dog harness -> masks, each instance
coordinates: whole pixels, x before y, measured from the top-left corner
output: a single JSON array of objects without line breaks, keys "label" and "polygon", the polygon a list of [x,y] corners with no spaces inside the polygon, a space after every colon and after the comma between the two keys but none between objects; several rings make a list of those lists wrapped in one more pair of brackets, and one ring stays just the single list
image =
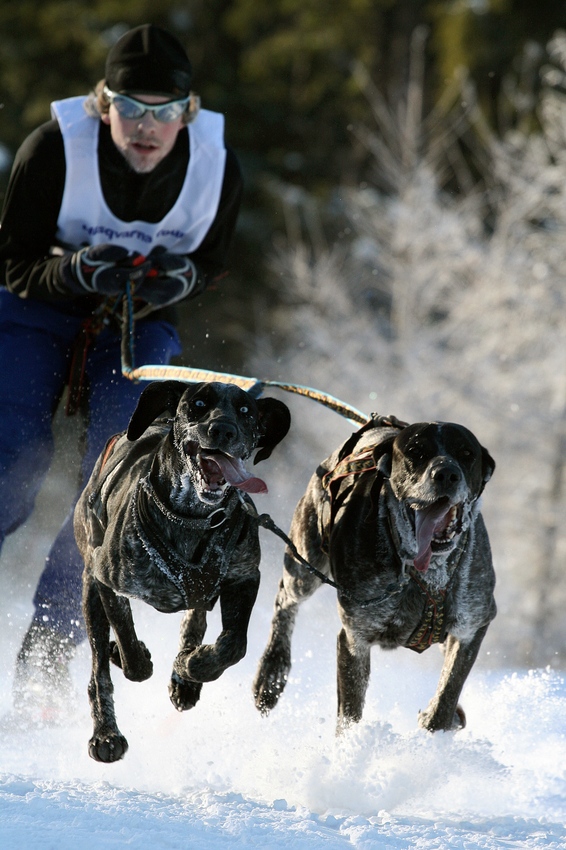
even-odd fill
[{"label": "dog harness", "polygon": [[[336,517],[347,496],[358,483],[360,476],[371,474],[374,481],[367,480],[371,507],[366,521],[375,515],[378,499],[385,477],[379,468],[379,460],[389,449],[396,435],[389,440],[356,451],[355,446],[363,432],[374,427],[391,427],[401,430],[408,424],[391,417],[372,415],[371,420],[352,436],[344,445],[335,466],[322,477],[322,486],[327,496],[327,507],[320,528],[321,548],[328,556],[330,538]],[[447,635],[445,624],[445,601],[448,587],[432,590],[425,583],[411,563],[407,571],[410,578],[419,589],[424,599],[424,606],[420,621],[404,646],[420,654],[435,643],[443,643]],[[405,575],[406,567],[399,555],[399,541],[389,519],[388,527],[393,549],[399,561],[401,576]],[[451,580],[456,571],[457,564],[453,568]]]},{"label": "dog harness", "polygon": [[[152,483],[154,457],[149,473],[138,481],[131,502],[132,519],[136,535],[149,558],[176,587],[184,601],[186,609],[194,607],[190,602],[196,591],[207,598],[206,610],[212,610],[220,592],[220,584],[227,571],[232,555],[244,531],[244,525],[250,521],[249,512],[241,508],[248,504],[253,505],[249,497],[232,490],[224,504],[205,517],[195,518],[179,515],[166,506],[159,497]],[[98,471],[98,484],[89,497],[89,506],[103,528],[107,526],[106,499],[115,474],[119,471],[125,458],[121,451],[114,455],[114,450],[123,433],[109,438],[103,453]],[[181,555],[163,533],[162,526],[155,518],[156,513],[169,523],[186,532],[185,543],[188,536],[194,537],[194,546]],[[128,464],[135,459],[136,449],[135,444],[127,456]],[[156,445],[161,439],[164,432],[162,427],[155,435]],[[169,427],[169,422],[157,420],[153,425]],[[215,576],[214,585],[210,585],[210,576]],[[148,449],[143,447],[138,450],[143,453]],[[209,569],[209,564],[214,564],[214,569]]]},{"label": "dog harness", "polygon": [[[190,601],[196,591],[207,598],[206,610],[212,610],[220,592],[220,584],[227,571],[233,553],[247,518],[245,513],[240,508],[240,501],[233,491],[224,505],[203,518],[189,518],[176,514],[161,502],[152,484],[151,472],[139,481],[132,500],[132,515],[136,533],[144,549],[152,561],[177,588],[184,600],[187,609],[195,606]],[[195,539],[192,551],[181,556],[163,534],[160,524],[156,522],[151,512],[152,505],[167,522],[177,526]],[[217,575],[212,592],[207,580],[212,575]],[[214,569],[208,567],[213,563]]]},{"label": "dog harness", "polygon": [[420,654],[435,643],[444,643],[447,633],[444,622],[445,618],[445,601],[447,588],[433,591],[422,582],[416,570],[412,567],[409,571],[412,579],[416,582],[425,598],[425,607],[419,624],[405,644],[406,647]]},{"label": "dog harness", "polygon": [[379,460],[389,449],[396,435],[378,444],[367,446],[360,450],[356,447],[363,433],[376,427],[388,427],[402,430],[407,424],[392,416],[380,416],[373,413],[368,422],[352,435],[342,448],[335,466],[322,477],[321,484],[326,493],[328,509],[320,527],[321,549],[328,556],[330,537],[337,514],[346,497],[357,482],[355,477],[371,472],[375,472],[374,481],[371,487],[370,495],[372,512],[376,504],[385,476],[379,469]]}]

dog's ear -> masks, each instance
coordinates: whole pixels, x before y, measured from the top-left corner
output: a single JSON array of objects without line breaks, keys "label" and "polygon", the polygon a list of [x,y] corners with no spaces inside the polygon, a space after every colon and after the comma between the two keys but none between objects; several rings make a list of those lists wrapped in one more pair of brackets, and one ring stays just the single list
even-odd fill
[{"label": "dog's ear", "polygon": [[389,478],[391,474],[392,468],[392,455],[390,450],[385,453],[384,452],[378,460],[376,457],[376,472],[383,476],[385,478]]},{"label": "dog's ear", "polygon": [[482,459],[482,483],[480,495],[485,486],[492,476],[496,465],[494,460],[486,449],[481,445]]},{"label": "dog's ear", "polygon": [[373,456],[376,466],[376,471],[385,478],[389,478],[392,470],[392,455],[393,445],[397,435],[393,435],[377,445],[373,451]]},{"label": "dog's ear", "polygon": [[291,422],[291,416],[288,407],[279,400],[271,398],[261,398],[256,401],[259,413],[259,421],[261,432],[261,436],[257,444],[258,451],[254,460],[254,464],[266,459],[270,456],[272,451],[279,442],[285,437],[289,430]]},{"label": "dog's ear", "polygon": [[[151,382],[142,392],[135,410],[130,420],[127,432],[127,438],[132,441],[138,439],[158,416],[169,410],[174,415],[181,397],[191,385],[181,381],[168,380]],[[202,385],[198,384],[194,386],[194,391]]]}]

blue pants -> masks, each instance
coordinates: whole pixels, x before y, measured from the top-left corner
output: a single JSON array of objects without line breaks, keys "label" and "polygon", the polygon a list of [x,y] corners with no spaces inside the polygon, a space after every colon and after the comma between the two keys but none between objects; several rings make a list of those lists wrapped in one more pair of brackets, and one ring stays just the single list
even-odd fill
[{"label": "blue pants", "polygon": [[[31,514],[38,493],[53,458],[54,447],[52,420],[65,388],[74,340],[82,322],[81,318],[64,314],[48,303],[24,300],[0,288],[0,547],[7,535],[16,530]],[[86,364],[89,391],[85,449],[82,464],[80,485],[73,508],[108,437],[125,429],[145,383],[134,383],[121,375],[120,336],[115,330],[103,329],[89,348]],[[34,620],[47,624],[77,644],[85,638],[81,607],[82,560],[74,539],[72,509],[52,546],[34,596]],[[181,349],[175,328],[166,322],[146,320],[135,323],[135,364],[167,364]]]}]

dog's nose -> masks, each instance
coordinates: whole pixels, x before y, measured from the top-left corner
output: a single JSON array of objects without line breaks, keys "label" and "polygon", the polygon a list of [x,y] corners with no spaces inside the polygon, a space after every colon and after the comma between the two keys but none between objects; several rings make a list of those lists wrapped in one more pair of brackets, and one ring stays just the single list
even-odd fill
[{"label": "dog's nose", "polygon": [[237,427],[232,423],[218,420],[213,422],[209,425],[208,432],[209,438],[219,446],[226,444],[237,437]]},{"label": "dog's nose", "polygon": [[444,461],[432,467],[431,474],[431,478],[438,484],[443,486],[458,484],[462,478],[461,472],[457,464],[448,461]]}]

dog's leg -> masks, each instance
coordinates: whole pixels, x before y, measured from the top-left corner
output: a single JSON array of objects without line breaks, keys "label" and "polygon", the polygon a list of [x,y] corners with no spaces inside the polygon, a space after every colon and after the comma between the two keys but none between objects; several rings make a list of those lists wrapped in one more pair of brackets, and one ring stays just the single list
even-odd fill
[{"label": "dog's leg", "polygon": [[436,693],[425,710],[420,712],[418,721],[420,726],[432,732],[442,730],[447,731],[462,728],[467,724],[463,709],[458,704],[458,700],[465,682],[476,659],[483,639],[488,628],[487,624],[480,628],[472,640],[466,643],[458,641],[455,637],[450,635],[446,638],[444,653],[444,662]]},{"label": "dog's leg", "polygon": [[201,682],[215,681],[229,667],[239,662],[245,655],[247,647],[247,629],[259,587],[259,571],[251,577],[238,580],[225,580],[222,585],[220,595],[222,630],[214,644],[200,646],[193,650],[182,650],[174,661],[174,671],[182,678],[190,681]]},{"label": "dog's leg", "polygon": [[94,759],[101,762],[113,762],[123,758],[128,748],[128,742],[119,730],[116,723],[113,695],[113,686],[110,673],[110,627],[100,595],[98,582],[85,570],[83,578],[83,610],[92,656],[92,670],[88,691],[94,728],[93,735],[89,742],[89,755]]},{"label": "dog's leg", "polygon": [[[202,644],[207,625],[207,614],[205,610],[195,609],[186,612],[181,623],[179,652],[192,652]],[[173,670],[169,686],[169,694],[172,703],[179,712],[193,708],[199,700],[202,687],[202,682],[189,681],[181,677]]]},{"label": "dog's leg", "polygon": [[137,638],[130,604],[127,598],[119,596],[110,588],[100,583],[99,592],[107,617],[116,637],[116,643],[110,642],[110,660],[117,666],[121,668],[125,677],[132,681],[144,681],[152,676],[153,666],[150,653],[144,643]]},{"label": "dog's leg", "polygon": [[265,716],[275,707],[285,687],[291,667],[291,641],[298,609],[298,603],[293,594],[288,592],[285,585],[285,579],[281,579],[278,593],[275,600],[274,610],[268,642],[259,664],[253,684],[253,691],[256,708]]},{"label": "dog's leg", "polygon": [[364,641],[358,640],[343,627],[338,635],[337,646],[337,687],[338,709],[337,733],[341,734],[353,723],[359,722],[362,717],[366,693],[370,675],[370,645]]},{"label": "dog's leg", "polygon": [[311,573],[302,565],[296,562],[291,553],[287,550],[285,556],[284,575],[280,582],[274,606],[274,613],[267,645],[259,663],[253,685],[255,705],[262,715],[267,716],[276,705],[285,687],[291,667],[291,641],[299,605],[314,593],[322,581]]}]

